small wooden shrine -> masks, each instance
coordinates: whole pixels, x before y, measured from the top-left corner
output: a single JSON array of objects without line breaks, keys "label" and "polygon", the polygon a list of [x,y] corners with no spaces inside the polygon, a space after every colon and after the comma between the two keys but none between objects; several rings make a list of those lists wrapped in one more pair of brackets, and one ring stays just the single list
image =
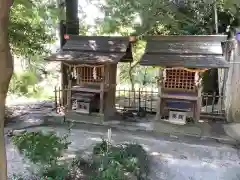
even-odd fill
[{"label": "small wooden shrine", "polygon": [[122,37],[88,36],[66,35],[67,40],[61,51],[46,58],[46,60],[53,61],[62,61],[62,87],[64,91],[62,95],[62,101],[65,108],[66,106],[66,116],[71,115],[70,119],[75,120],[82,117],[78,115],[100,115],[105,120],[113,116],[115,112],[116,75],[118,62],[132,62],[132,57],[130,37]]},{"label": "small wooden shrine", "polygon": [[228,64],[224,57],[221,42],[226,41],[226,36],[212,35],[207,36],[164,36],[148,37],[147,42],[147,46],[140,62],[141,65],[146,66],[156,66],[160,67],[158,80],[159,94],[159,100],[156,119],[162,119],[179,124],[185,124],[187,119],[191,119],[196,122],[198,122],[200,118],[202,99],[201,95],[202,91],[201,75],[205,70],[213,68],[227,68]]}]

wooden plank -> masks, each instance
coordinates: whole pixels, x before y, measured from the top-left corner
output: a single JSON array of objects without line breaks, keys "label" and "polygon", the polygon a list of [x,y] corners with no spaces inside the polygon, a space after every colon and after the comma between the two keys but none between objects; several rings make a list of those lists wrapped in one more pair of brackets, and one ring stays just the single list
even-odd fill
[{"label": "wooden plank", "polygon": [[[83,92],[99,93],[101,92],[101,89],[97,89],[89,88],[80,87],[78,88],[71,88],[72,91]],[[103,91],[107,91],[105,88]]]},{"label": "wooden plank", "polygon": [[160,96],[161,98],[172,99],[187,100],[193,101],[197,101],[198,99],[198,97],[196,96],[192,96],[182,95],[184,96],[178,95],[165,94],[161,94]]}]

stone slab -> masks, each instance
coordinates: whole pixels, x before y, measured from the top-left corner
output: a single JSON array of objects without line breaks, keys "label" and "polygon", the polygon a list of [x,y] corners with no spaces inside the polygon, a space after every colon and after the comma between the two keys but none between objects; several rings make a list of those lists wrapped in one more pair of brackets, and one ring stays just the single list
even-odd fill
[{"label": "stone slab", "polygon": [[188,135],[192,136],[196,136],[200,137],[201,135],[201,129],[195,125],[178,125],[172,124],[162,121],[158,121],[154,122],[154,131],[157,132],[165,133],[176,134]]},{"label": "stone slab", "polygon": [[65,115],[65,119],[66,121],[77,122],[85,122],[94,123],[98,123],[102,124],[103,123],[105,119],[104,115],[102,115],[98,113],[93,113],[89,115],[87,114],[82,114],[74,112],[67,112]]}]

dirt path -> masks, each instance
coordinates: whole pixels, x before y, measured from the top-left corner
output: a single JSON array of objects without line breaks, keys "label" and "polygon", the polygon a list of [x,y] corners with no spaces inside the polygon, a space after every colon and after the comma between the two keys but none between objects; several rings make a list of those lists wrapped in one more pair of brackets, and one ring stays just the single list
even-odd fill
[{"label": "dirt path", "polygon": [[[165,137],[155,138],[138,133],[123,131],[113,131],[112,138],[114,143],[129,142],[136,142],[142,144],[151,156],[152,157],[151,172],[151,179],[154,180],[224,180],[240,180],[240,165],[239,150],[227,145],[209,142],[200,142],[195,139],[188,141],[182,139],[174,140],[173,141]],[[73,157],[78,152],[90,153],[94,144],[100,141],[102,136],[106,136],[106,128],[87,126],[82,125],[79,129],[73,129],[69,138],[72,143],[68,152],[68,157]],[[42,124],[44,114],[52,110],[53,106],[52,102],[39,102],[41,103],[28,104],[24,104],[21,106],[17,105],[19,115],[8,124],[5,129],[6,131],[11,128],[18,129],[26,126],[33,125],[37,126]],[[28,162],[24,161],[16,149],[11,143],[9,138],[6,136],[6,145],[8,162],[9,178],[14,174],[23,174],[28,177],[28,168],[34,167]],[[48,131],[54,131],[61,135],[67,132],[64,127],[36,127],[34,128],[29,128],[30,131],[37,131],[41,130]]]},{"label": "dirt path", "polygon": [[[127,132],[113,131],[112,137],[113,143],[132,142],[141,143],[151,156],[152,162],[151,167],[152,165],[151,179],[154,180],[219,180],[237,180],[240,176],[240,159],[238,150],[226,145],[220,144],[200,144],[188,143],[158,139],[151,137],[141,135],[137,135]],[[69,138],[72,143],[68,152],[68,157],[74,157],[78,151],[83,152],[86,154],[90,153],[94,144],[100,141],[102,136],[106,136],[107,134],[105,130],[96,128],[92,129],[82,127],[85,129],[73,129]],[[7,155],[8,159],[9,175],[18,172],[23,172],[27,175],[27,168],[30,164],[26,163],[24,168],[23,164],[24,164],[16,150],[10,143],[7,138]],[[67,132],[65,129],[60,127],[40,127],[29,129],[32,131],[37,131],[41,130],[48,131],[54,131],[61,135]]]}]

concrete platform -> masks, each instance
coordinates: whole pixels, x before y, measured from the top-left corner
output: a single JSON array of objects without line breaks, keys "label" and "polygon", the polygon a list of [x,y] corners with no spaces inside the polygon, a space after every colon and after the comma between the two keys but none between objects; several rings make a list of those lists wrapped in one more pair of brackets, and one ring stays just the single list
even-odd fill
[{"label": "concrete platform", "polygon": [[223,127],[224,131],[227,135],[231,137],[237,141],[240,142],[240,123],[228,123],[230,124],[225,124]]},{"label": "concrete platform", "polygon": [[[174,136],[184,136],[195,137],[201,139],[211,139],[232,144],[236,144],[237,140],[233,137],[238,137],[240,140],[240,132],[239,136],[235,135],[237,133],[237,129],[232,127],[224,123],[208,123],[206,122],[195,124],[178,125],[163,121],[157,121],[153,120],[155,116],[140,119],[135,122],[132,122],[124,120],[119,121],[119,120],[106,121],[100,116],[95,116],[83,115],[75,117],[76,114],[72,115],[67,115],[65,118],[66,121],[70,121],[75,123],[76,127],[81,124],[104,126],[107,128],[111,128],[116,129],[130,131],[136,131],[146,133],[151,133],[155,135],[168,134]],[[54,116],[48,118],[48,122],[51,124],[64,124],[64,117]],[[224,132],[227,131],[228,133]],[[240,123],[239,126],[240,129]]]},{"label": "concrete platform", "polygon": [[[109,128],[117,129],[132,132],[137,131],[143,134],[147,133],[155,135],[159,137],[165,134],[173,136],[184,136],[193,137],[197,139],[212,139],[218,141],[225,142],[238,143],[240,140],[240,123],[224,123],[223,121],[211,122],[212,121],[195,124],[176,125],[161,121],[155,121],[155,115],[148,115],[144,118],[134,117],[129,122],[129,119],[125,119],[121,120],[117,119],[114,119],[110,121],[103,121],[99,115],[99,117],[86,115],[77,117],[77,122],[75,121],[76,126],[80,127],[84,124],[89,127],[94,125],[104,129]],[[68,119],[62,114],[57,114],[51,106],[44,102],[44,103],[37,105],[36,104],[24,106],[15,111],[22,113],[24,109],[24,114],[16,117],[8,122],[5,126],[5,133],[9,130],[16,129],[22,129],[32,127],[42,126],[47,125],[61,124],[65,125],[66,119],[68,122],[70,118]]]}]

